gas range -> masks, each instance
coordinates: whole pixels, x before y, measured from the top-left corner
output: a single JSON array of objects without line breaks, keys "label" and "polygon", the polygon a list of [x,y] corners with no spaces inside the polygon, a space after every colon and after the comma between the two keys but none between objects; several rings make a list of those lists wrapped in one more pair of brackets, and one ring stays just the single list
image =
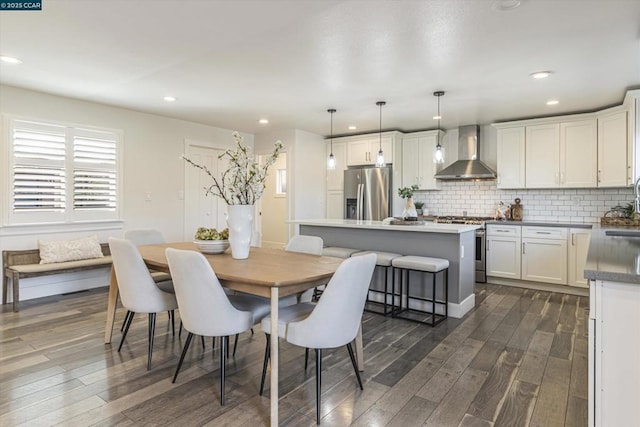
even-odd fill
[{"label": "gas range", "polygon": [[491,217],[480,217],[458,216],[437,216],[433,218],[433,223],[459,224],[482,225],[484,226],[485,222],[494,219]]}]

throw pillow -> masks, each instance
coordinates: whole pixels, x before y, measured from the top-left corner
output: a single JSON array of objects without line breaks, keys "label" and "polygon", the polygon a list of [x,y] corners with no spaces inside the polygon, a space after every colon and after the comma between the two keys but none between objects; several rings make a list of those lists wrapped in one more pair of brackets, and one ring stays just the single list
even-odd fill
[{"label": "throw pillow", "polygon": [[78,239],[61,241],[45,241],[39,240],[40,264],[54,263],[61,262],[70,261],[104,257],[100,244],[96,235],[90,236]]}]

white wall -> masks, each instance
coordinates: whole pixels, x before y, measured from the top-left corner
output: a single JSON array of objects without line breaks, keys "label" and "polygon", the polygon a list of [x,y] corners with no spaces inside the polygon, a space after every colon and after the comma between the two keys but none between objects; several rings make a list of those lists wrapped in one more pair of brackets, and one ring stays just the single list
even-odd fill
[{"label": "white wall", "polygon": [[[38,239],[58,240],[98,233],[100,241],[106,241],[109,236],[121,236],[126,228],[154,228],[160,230],[170,242],[183,240],[184,209],[182,200],[179,196],[184,184],[184,162],[178,158],[183,152],[185,139],[213,142],[217,145],[231,145],[235,142],[231,136],[232,130],[219,128],[88,102],[0,85],[0,114],[21,116],[27,118],[57,121],[124,130],[122,150],[123,157],[122,196],[122,224],[112,224],[104,228],[62,226],[34,228],[23,227],[19,228],[0,226],[0,250],[36,248]],[[41,285],[49,284],[59,292],[70,279],[67,274],[21,281],[25,288],[31,287],[31,283],[36,283],[38,289],[24,289],[21,300],[40,295],[47,290]],[[2,200],[8,200],[5,168],[7,164],[6,129],[0,129],[4,143],[0,152],[0,188]],[[96,279],[87,279],[85,284],[76,284],[80,289],[88,283],[102,285],[106,283],[106,274]],[[244,135],[246,145],[253,146],[253,135]],[[150,201],[145,200],[147,192],[152,196]]]}]

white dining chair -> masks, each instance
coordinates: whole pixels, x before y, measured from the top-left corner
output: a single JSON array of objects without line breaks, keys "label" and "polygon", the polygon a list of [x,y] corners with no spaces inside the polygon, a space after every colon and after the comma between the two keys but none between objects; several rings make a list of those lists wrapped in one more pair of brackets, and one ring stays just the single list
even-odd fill
[{"label": "white dining chair", "polygon": [[176,381],[178,375],[192,339],[194,335],[221,337],[220,365],[221,377],[220,399],[221,405],[225,405],[225,380],[226,358],[229,336],[247,331],[269,313],[270,309],[269,301],[249,295],[227,295],[223,289],[210,264],[201,253],[194,251],[189,251],[167,248],[166,253],[167,260],[173,281],[181,316],[185,329],[189,332],[180,357],[172,382]]},{"label": "white dining chair", "polygon": [[109,238],[109,244],[121,300],[124,307],[133,314],[127,318],[118,352],[120,352],[133,319],[135,313],[147,313],[149,321],[148,334],[149,338],[147,370],[151,368],[152,353],[155,327],[156,313],[164,311],[171,311],[178,308],[176,297],[173,293],[163,291],[153,279],[136,247],[131,241],[124,239]]},{"label": "white dining chair", "polygon": [[[278,335],[290,343],[308,349],[314,349],[316,357],[316,411],[317,423],[320,423],[322,349],[346,346],[354,369],[359,386],[363,389],[362,383],[351,344],[358,334],[369,286],[376,263],[376,254],[369,254],[363,256],[346,259],[338,268],[326,287],[321,298],[316,304],[302,303],[283,308],[279,311],[278,324]],[[267,336],[267,342],[263,366],[260,394],[263,393],[270,350],[271,316],[266,316],[260,324]]]},{"label": "white dining chair", "polygon": [[[285,247],[286,251],[303,253],[321,256],[322,254],[324,244],[322,238],[316,236],[296,235],[291,238]],[[311,302],[316,291],[316,289],[312,288],[301,293],[299,298],[300,302]]]},{"label": "white dining chair", "polygon": [[[167,243],[161,231],[154,229],[133,229],[125,231],[124,236],[125,239],[131,241],[135,246]],[[150,270],[151,275],[154,280],[163,291],[173,293],[173,287],[170,275],[167,273],[158,271]],[[175,331],[175,314],[173,311],[169,311],[169,319],[171,322],[173,334]],[[129,311],[127,311],[121,330],[122,331],[129,317],[134,314]]]}]

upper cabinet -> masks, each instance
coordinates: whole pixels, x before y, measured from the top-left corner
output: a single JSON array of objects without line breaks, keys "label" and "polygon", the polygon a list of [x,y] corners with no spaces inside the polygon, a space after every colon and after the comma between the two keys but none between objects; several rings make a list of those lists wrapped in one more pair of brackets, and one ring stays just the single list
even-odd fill
[{"label": "upper cabinet", "polygon": [[386,164],[393,163],[393,154],[394,144],[393,137],[388,135],[383,135],[381,142],[379,134],[372,134],[355,137],[351,137],[347,142],[347,166],[368,165],[373,165],[376,163],[378,151],[382,148]]},{"label": "upper cabinet", "polygon": [[628,137],[627,130],[628,112],[624,110],[612,112],[608,111],[598,115],[597,119],[598,127],[598,187],[619,187],[628,185],[630,182],[630,174],[631,164],[628,160],[627,156],[628,152]]},{"label": "upper cabinet", "polygon": [[[497,131],[497,150],[498,188],[595,188],[599,185],[598,180],[598,147],[604,143],[599,143],[599,123],[594,114],[578,115],[495,124]],[[626,161],[616,167],[626,170]]]},{"label": "upper cabinet", "polygon": [[497,181],[497,188],[502,188],[506,189],[515,188],[525,188],[525,126],[516,126],[518,127],[502,128],[497,129],[497,162],[498,166]]},{"label": "upper cabinet", "polygon": [[434,161],[435,150],[438,139],[438,135],[442,136],[445,132],[437,131],[428,131],[405,134],[402,141],[402,186],[407,187],[414,185],[418,185],[419,190],[428,190],[439,189],[439,182],[434,177],[437,165]]}]

